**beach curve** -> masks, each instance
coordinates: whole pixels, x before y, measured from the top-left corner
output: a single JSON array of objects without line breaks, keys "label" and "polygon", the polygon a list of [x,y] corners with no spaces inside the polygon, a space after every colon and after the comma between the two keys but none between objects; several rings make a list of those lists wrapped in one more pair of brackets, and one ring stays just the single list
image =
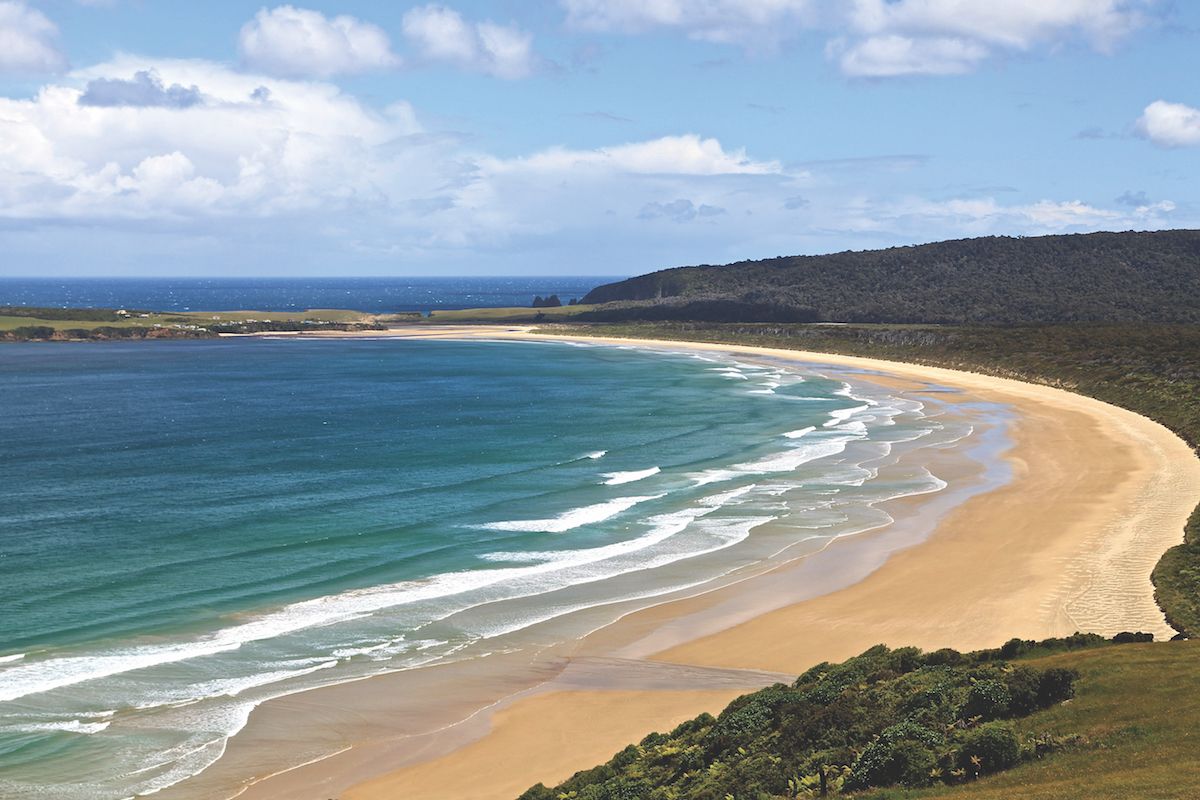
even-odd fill
[{"label": "beach curve", "polygon": [[[891,554],[878,568],[852,585],[781,608],[754,609],[752,603],[714,621],[714,607],[734,602],[741,589],[734,586],[697,600],[667,604],[636,613],[580,642],[570,657],[616,656],[619,660],[795,674],[822,660],[839,661],[878,643],[964,650],[998,645],[1010,637],[1041,638],[1082,630],[1111,635],[1122,630],[1150,630],[1160,639],[1171,633],[1154,601],[1148,573],[1164,551],[1181,540],[1183,523],[1200,495],[1200,463],[1188,446],[1160,425],[1128,411],[1061,390],[970,373],[872,359],[743,346],[584,337],[554,337],[633,345],[704,349],[865,370],[859,377],[918,395],[932,385],[949,386],[982,400],[1009,405],[1019,413],[1010,435],[1015,445],[1005,457],[1015,473],[1010,483],[966,501],[939,520],[925,540]],[[552,784],[605,759],[626,744],[702,711],[716,712],[745,688],[627,689],[545,685],[532,694],[511,693],[489,709],[472,734],[400,769],[388,769],[386,755],[333,776],[333,758],[252,785],[243,797],[363,800],[390,798],[512,798],[537,781]],[[543,338],[524,329],[488,326],[438,332],[436,338]]]}]

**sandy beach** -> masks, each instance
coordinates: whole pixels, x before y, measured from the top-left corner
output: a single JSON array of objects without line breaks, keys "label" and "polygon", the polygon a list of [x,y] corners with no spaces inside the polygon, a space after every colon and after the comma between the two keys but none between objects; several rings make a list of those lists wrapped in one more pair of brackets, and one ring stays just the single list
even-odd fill
[{"label": "sandy beach", "polygon": [[[646,346],[722,350],[750,358],[771,358],[860,370],[856,377],[916,397],[942,387],[954,388],[963,401],[1002,404],[1014,411],[1005,458],[1013,478],[997,489],[974,495],[935,519],[923,517],[920,504],[912,503],[907,535],[873,549],[871,537],[852,537],[773,574],[693,598],[638,611],[555,654],[561,666],[474,698],[481,711],[464,724],[448,724],[419,743],[398,735],[348,743],[344,753],[255,783],[241,797],[358,800],[393,798],[511,800],[535,782],[553,784],[602,761],[653,730],[666,730],[702,711],[717,712],[733,697],[826,660],[839,661],[879,643],[965,650],[999,645],[1011,637],[1036,639],[1085,631],[1109,635],[1125,630],[1151,631],[1159,640],[1172,634],[1154,602],[1149,573],[1163,551],[1182,540],[1182,525],[1200,498],[1200,462],[1187,445],[1160,425],[1130,412],[1064,391],[967,373],[867,359],[790,351],[655,341]],[[322,719],[372,713],[393,675],[340,687],[340,699],[327,694],[319,702]],[[838,565],[863,573],[852,583],[783,607],[773,607],[768,595],[790,582],[814,580]],[[419,335],[452,338],[532,338],[526,330],[498,326],[433,331],[423,327]],[[274,713],[269,706],[253,714],[248,732],[254,736],[255,718]],[[307,699],[284,698],[302,708]],[[229,748],[236,757],[239,735]]]}]

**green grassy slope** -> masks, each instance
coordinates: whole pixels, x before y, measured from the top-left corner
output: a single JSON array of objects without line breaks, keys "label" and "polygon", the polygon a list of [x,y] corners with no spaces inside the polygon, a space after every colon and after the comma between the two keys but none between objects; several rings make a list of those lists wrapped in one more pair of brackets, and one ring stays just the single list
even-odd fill
[{"label": "green grassy slope", "polygon": [[1072,668],[1080,673],[1074,700],[1015,723],[1019,734],[1033,736],[1045,731],[1054,735],[1079,734],[1086,738],[1079,746],[967,785],[941,790],[878,790],[862,794],[863,800],[898,800],[902,798],[951,797],[967,800],[1129,800],[1176,800],[1200,797],[1200,696],[1193,689],[1200,680],[1200,641],[1183,641],[1130,646],[1062,655],[1030,662],[1030,666]]}]

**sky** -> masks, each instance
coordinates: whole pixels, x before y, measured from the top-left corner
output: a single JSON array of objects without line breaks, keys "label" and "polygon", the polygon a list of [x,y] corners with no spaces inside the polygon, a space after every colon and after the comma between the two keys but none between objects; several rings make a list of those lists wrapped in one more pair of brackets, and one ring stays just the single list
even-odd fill
[{"label": "sky", "polygon": [[353,1],[272,5],[226,0],[186,3],[151,0],[0,0],[0,276],[280,276],[634,275],[675,266],[889,247],[977,236],[1200,228],[1200,3],[1156,0],[451,0],[428,3]]}]

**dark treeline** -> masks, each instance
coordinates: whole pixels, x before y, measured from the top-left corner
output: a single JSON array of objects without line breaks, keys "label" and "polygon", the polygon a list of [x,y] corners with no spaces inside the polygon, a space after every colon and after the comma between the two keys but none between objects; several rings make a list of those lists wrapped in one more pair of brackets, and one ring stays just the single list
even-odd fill
[{"label": "dark treeline", "polygon": [[323,330],[353,331],[372,330],[386,330],[386,325],[379,323],[368,324],[319,321],[270,321],[234,322],[202,321],[191,318],[178,318],[187,323],[187,327],[143,326],[118,327],[112,326],[100,326],[88,329],[77,328],[58,330],[50,326],[22,326],[6,332],[0,332],[0,341],[18,342],[37,341],[87,341],[212,338],[222,333],[240,334],[270,332],[303,332]]},{"label": "dark treeline", "polygon": [[204,322],[196,323],[215,333],[298,332],[318,330],[356,331],[371,330],[386,330],[387,326],[381,323],[344,323],[319,320],[279,320],[281,321],[213,322]]},{"label": "dark treeline", "polygon": [[204,329],[189,329],[161,327],[128,327],[100,326],[88,329],[79,328],[58,330],[49,326],[32,325],[19,327],[9,331],[0,331],[0,341],[17,342],[40,341],[101,341],[122,340],[214,338],[216,334]]},{"label": "dark treeline", "polygon": [[1200,230],[1082,234],[1023,238],[987,237],[873,251],[787,257],[717,266],[706,265],[669,269],[596,288],[581,303],[607,305],[579,316],[587,321],[668,320],[727,322],[794,322],[827,321],[873,323],[1138,322],[1200,323]]}]

